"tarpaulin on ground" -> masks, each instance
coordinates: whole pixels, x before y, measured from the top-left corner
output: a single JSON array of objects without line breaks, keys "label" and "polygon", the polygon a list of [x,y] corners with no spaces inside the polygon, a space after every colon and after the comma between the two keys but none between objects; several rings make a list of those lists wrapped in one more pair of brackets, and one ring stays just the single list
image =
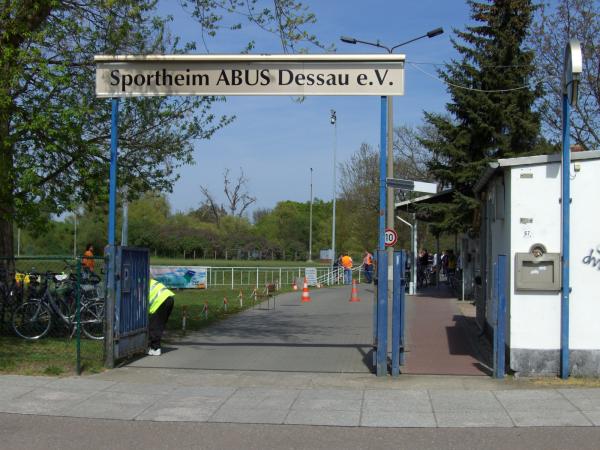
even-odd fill
[{"label": "tarpaulin on ground", "polygon": [[162,283],[169,288],[201,288],[203,289],[207,287],[207,267],[193,266],[150,266],[150,277]]}]

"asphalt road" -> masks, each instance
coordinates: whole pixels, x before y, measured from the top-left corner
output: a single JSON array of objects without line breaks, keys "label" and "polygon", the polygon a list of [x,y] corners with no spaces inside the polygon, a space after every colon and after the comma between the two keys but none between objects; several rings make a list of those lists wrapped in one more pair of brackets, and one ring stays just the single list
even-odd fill
[{"label": "asphalt road", "polygon": [[83,448],[96,449],[242,449],[246,450],[295,449],[441,449],[481,450],[485,449],[506,450],[525,449],[529,450],[544,449],[597,449],[600,441],[600,428],[563,428],[522,428],[518,429],[496,428],[420,429],[391,429],[309,426],[191,423],[161,423],[69,418],[0,413],[0,449],[24,449],[31,450],[44,449],[79,450]]}]

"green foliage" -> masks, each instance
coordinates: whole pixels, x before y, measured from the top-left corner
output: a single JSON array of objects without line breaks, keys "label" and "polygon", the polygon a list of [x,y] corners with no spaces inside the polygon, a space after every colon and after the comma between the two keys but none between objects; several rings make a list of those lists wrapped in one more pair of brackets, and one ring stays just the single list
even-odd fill
[{"label": "green foliage", "polygon": [[447,105],[447,115],[430,113],[425,114],[426,122],[436,130],[431,137],[422,140],[423,144],[434,154],[428,165],[433,176],[446,188],[454,188],[453,203],[427,206],[428,213],[439,218],[436,230],[454,232],[464,230],[471,225],[478,202],[472,190],[474,185],[485,169],[487,163],[494,159],[546,152],[550,149],[540,137],[540,115],[532,110],[533,103],[542,93],[540,86],[532,87],[534,71],[533,52],[524,48],[523,44],[529,32],[535,8],[530,0],[479,1],[469,1],[472,19],[478,24],[469,27],[464,31],[455,31],[457,38],[451,42],[463,58],[447,65],[439,74],[447,84],[452,101]]},{"label": "green foliage", "polygon": [[[170,18],[155,17],[157,0],[84,0],[76,1],[44,0],[6,0],[0,6],[0,156],[0,255],[13,255],[13,226],[40,231],[52,215],[74,210],[84,203],[87,210],[106,203],[109,165],[110,107],[107,100],[95,98],[95,68],[92,57],[98,54],[150,54],[179,53],[195,49],[196,43],[183,44],[167,30]],[[208,139],[218,130],[232,121],[232,117],[217,117],[211,113],[212,104],[224,98],[210,97],[147,97],[129,99],[120,106],[119,137],[119,186],[128,186],[128,196],[133,199],[147,191],[169,192],[177,178],[177,167],[191,163],[194,142],[199,139]],[[229,29],[240,29],[238,19],[279,35],[284,49],[292,49],[300,42],[321,45],[305,28],[317,20],[299,1],[277,0],[264,8],[255,0],[185,0],[176,6],[183,6],[197,19],[202,30],[214,35],[227,21]],[[139,241],[148,242],[148,232]]]}]

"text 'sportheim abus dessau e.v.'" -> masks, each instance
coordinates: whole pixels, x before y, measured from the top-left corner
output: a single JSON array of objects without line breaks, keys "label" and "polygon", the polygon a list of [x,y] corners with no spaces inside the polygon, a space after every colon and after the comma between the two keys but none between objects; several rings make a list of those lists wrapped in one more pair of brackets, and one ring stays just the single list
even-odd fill
[{"label": "text 'sportheim abus dessau e.v.'", "polygon": [[100,97],[119,97],[165,95],[403,95],[404,83],[404,55],[336,55],[159,55],[137,56],[126,55],[118,56],[102,55],[95,58],[97,66],[96,81],[96,94]]}]

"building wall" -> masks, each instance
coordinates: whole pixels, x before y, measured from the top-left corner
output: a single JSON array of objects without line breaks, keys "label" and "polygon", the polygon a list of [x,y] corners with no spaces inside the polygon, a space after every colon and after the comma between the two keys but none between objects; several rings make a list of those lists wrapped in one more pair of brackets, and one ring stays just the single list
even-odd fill
[{"label": "building wall", "polygon": [[[560,332],[560,292],[524,291],[515,289],[515,253],[528,251],[534,243],[544,244],[548,253],[560,253],[561,222],[560,195],[560,162],[551,163],[507,168],[505,172],[510,179],[510,201],[506,204],[510,223],[509,291],[510,331],[510,368],[524,374],[557,373],[559,366]],[[600,190],[600,160],[584,160],[572,162],[571,169],[571,265],[570,330],[571,365],[573,374],[600,375],[600,328],[597,323],[600,316],[600,262],[594,267],[592,258],[584,258],[592,253],[600,259],[600,208],[596,207]],[[575,172],[575,163],[580,170]]]}]

